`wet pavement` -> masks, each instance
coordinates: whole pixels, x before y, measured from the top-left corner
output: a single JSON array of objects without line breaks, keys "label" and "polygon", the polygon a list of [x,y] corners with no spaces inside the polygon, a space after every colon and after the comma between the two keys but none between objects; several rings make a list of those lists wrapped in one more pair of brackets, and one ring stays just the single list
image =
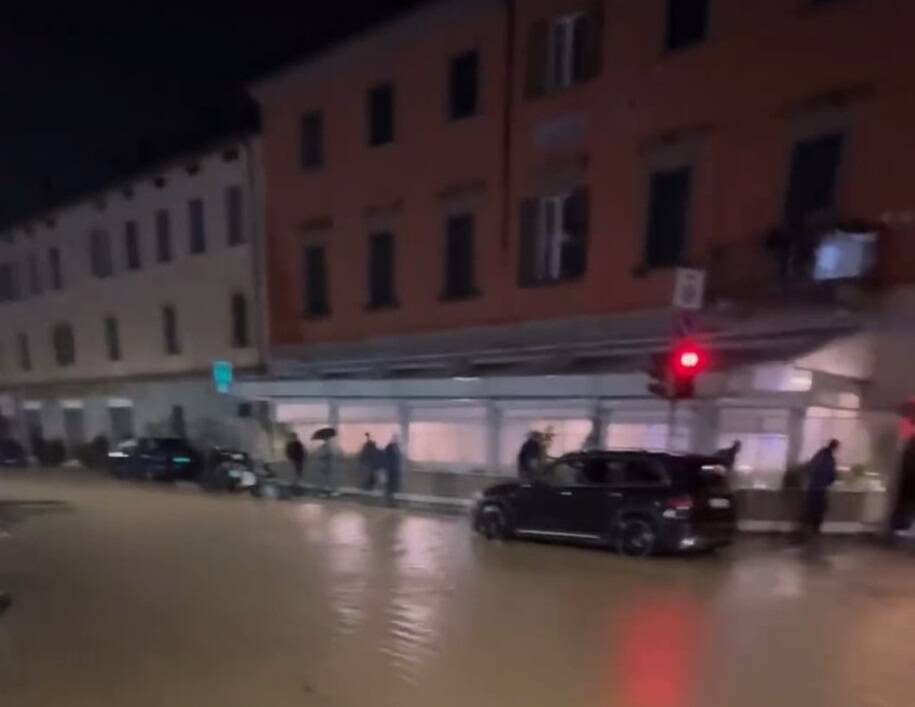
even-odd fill
[{"label": "wet pavement", "polygon": [[193,490],[102,480],[81,472],[0,473],[0,589],[11,589],[16,603],[0,620],[0,704],[5,706],[286,706],[353,707],[474,706],[767,707],[912,707],[915,696],[915,557],[857,543],[829,543],[817,562],[770,540],[748,541],[719,557],[633,561],[595,550],[519,543],[488,543],[470,535],[465,520],[334,501],[276,502],[240,497],[208,496]]}]

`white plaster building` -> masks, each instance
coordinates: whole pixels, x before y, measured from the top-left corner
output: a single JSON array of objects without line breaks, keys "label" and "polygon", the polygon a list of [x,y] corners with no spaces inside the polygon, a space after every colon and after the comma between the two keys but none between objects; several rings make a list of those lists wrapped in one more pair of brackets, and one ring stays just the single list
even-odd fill
[{"label": "white plaster building", "polygon": [[211,377],[213,361],[230,361],[237,372],[255,372],[261,364],[264,333],[258,276],[260,199],[256,142],[244,138],[203,154],[190,155],[71,204],[52,210],[0,234],[0,411],[11,423],[11,432],[27,441],[34,436],[63,440],[70,454],[99,434],[114,440],[137,433],[185,433],[192,438],[233,437],[225,422],[238,415],[238,400],[215,392]]}]

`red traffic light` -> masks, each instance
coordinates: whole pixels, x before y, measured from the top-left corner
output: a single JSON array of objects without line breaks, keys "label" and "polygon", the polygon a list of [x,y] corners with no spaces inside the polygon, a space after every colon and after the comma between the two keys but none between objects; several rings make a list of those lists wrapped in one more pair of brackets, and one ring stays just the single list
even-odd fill
[{"label": "red traffic light", "polygon": [[698,352],[690,350],[690,351],[681,352],[679,362],[681,367],[684,368],[693,369],[698,367],[700,362],[700,356]]},{"label": "red traffic light", "polygon": [[705,352],[699,347],[692,343],[682,343],[673,351],[672,362],[673,371],[676,377],[693,377],[703,370],[707,362],[707,358]]}]

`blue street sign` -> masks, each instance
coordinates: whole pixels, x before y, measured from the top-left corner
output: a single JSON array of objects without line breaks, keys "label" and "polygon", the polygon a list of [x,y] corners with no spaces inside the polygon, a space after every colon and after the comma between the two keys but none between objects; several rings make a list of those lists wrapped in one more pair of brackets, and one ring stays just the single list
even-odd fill
[{"label": "blue street sign", "polygon": [[212,375],[215,388],[218,393],[225,394],[229,392],[233,379],[233,367],[231,362],[225,361],[214,361],[212,365]]}]

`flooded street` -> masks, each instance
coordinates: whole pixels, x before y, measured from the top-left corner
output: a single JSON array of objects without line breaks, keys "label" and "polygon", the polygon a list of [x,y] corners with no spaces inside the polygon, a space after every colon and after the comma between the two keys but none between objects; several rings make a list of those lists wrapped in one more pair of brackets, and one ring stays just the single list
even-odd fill
[{"label": "flooded street", "polygon": [[83,474],[33,472],[0,475],[0,511],[10,535],[0,539],[0,586],[13,592],[16,604],[0,621],[0,704],[11,707],[154,705],[377,707],[547,705],[662,707],[842,706],[907,707],[915,703],[915,557],[843,543],[829,546],[821,563],[807,562],[793,550],[761,540],[745,543],[718,558],[629,561],[601,551],[521,543],[488,543],[471,535],[465,519],[364,507],[344,502],[275,502],[207,496],[193,490],[100,480]]}]

